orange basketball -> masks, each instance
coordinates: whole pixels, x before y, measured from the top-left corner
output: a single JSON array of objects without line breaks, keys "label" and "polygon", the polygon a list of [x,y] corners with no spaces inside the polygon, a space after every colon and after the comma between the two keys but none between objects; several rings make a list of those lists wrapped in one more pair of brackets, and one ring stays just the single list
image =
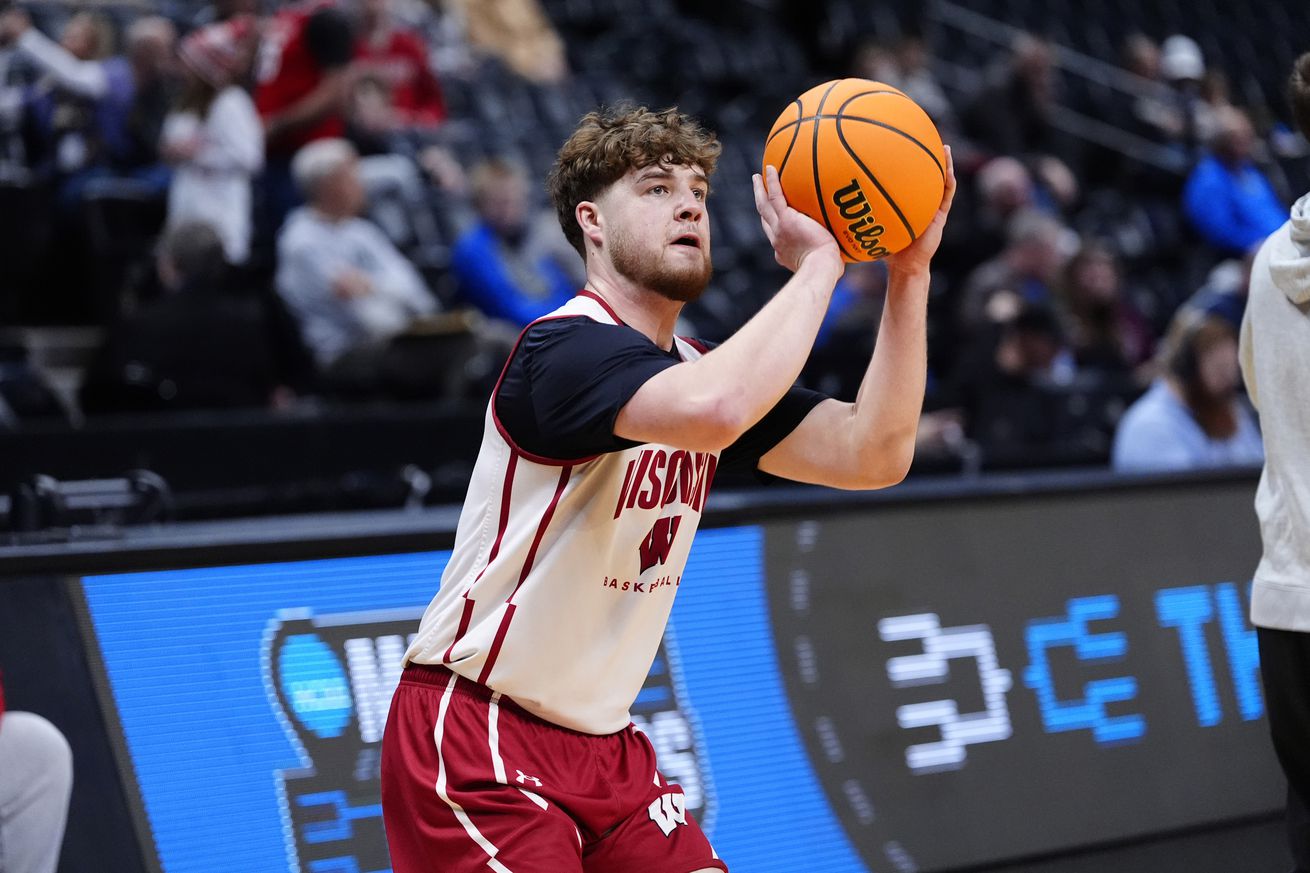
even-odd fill
[{"label": "orange basketball", "polygon": [[896,252],[908,245],[925,230],[940,205],[945,187],[945,155],[940,135],[928,115],[904,93],[888,85],[864,79],[849,78],[827,82],[803,93],[778,117],[766,141],[763,165],[777,168],[788,204],[825,225],[837,240],[847,261],[871,261]]}]

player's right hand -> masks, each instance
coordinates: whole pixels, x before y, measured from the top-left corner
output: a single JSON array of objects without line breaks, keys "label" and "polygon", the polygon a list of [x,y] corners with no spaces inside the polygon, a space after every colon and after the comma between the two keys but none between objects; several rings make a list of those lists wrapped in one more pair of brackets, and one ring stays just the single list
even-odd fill
[{"label": "player's right hand", "polygon": [[807,257],[816,256],[832,259],[841,268],[845,267],[839,246],[831,233],[819,223],[788,205],[783,193],[776,169],[771,165],[766,168],[766,178],[756,174],[752,177],[755,202],[765,234],[774,250],[776,260],[781,266],[795,272]]}]

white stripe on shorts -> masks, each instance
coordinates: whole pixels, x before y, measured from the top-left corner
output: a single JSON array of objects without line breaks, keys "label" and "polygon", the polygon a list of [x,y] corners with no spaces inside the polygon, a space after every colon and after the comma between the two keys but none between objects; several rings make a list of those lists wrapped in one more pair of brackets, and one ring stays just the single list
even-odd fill
[{"label": "white stripe on shorts", "polygon": [[535,793],[522,788],[518,789],[536,805],[543,810],[548,810],[548,802],[543,798]]},{"label": "white stripe on shorts", "polygon": [[499,744],[498,721],[500,692],[492,693],[489,706],[489,744],[495,778],[501,784],[508,784],[504,764],[499,751]]},{"label": "white stripe on shorts", "polygon": [[438,775],[435,787],[436,793],[451,809],[463,827],[469,835],[489,857],[488,867],[496,873],[513,873],[507,867],[495,858],[499,851],[475,826],[463,808],[448,795],[445,765],[441,750],[445,719],[454,688],[459,678],[457,674],[452,674],[439,706],[438,718],[433,732],[438,764]]}]

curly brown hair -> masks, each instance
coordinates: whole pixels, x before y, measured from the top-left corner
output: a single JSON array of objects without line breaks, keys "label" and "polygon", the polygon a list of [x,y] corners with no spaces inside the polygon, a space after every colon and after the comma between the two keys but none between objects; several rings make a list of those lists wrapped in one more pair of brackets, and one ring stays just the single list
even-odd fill
[{"label": "curly brown hair", "polygon": [[640,169],[657,163],[700,167],[708,178],[713,174],[721,148],[715,134],[704,129],[697,120],[672,108],[653,112],[643,106],[607,108],[592,112],[583,117],[578,127],[561,148],[547,180],[547,186],[565,235],[585,260],[585,241],[574,213],[579,203],[593,200],[631,169]]}]

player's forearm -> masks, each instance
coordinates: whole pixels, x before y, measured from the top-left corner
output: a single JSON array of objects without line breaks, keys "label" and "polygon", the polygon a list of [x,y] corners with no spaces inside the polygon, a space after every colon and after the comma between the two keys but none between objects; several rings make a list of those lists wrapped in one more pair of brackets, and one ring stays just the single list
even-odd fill
[{"label": "player's forearm", "polygon": [[623,408],[615,421],[616,435],[644,442],[664,442],[697,451],[719,451],[731,444],[771,409],[794,383],[810,351],[832,291],[842,268],[840,257],[816,257],[802,263],[789,281],[762,310],[726,342],[696,361],[672,367],[650,378]]},{"label": "player's forearm", "polygon": [[788,282],[750,321],[711,353],[688,368],[687,378],[690,384],[715,391],[729,430],[738,436],[761,419],[795,383],[810,353],[843,265],[838,258],[815,255],[804,260]]},{"label": "player's forearm", "polygon": [[855,468],[880,480],[899,481],[909,469],[925,391],[927,362],[926,315],[930,274],[925,270],[907,273],[893,269],[889,275],[886,301],[874,352],[851,412],[850,452]]}]

